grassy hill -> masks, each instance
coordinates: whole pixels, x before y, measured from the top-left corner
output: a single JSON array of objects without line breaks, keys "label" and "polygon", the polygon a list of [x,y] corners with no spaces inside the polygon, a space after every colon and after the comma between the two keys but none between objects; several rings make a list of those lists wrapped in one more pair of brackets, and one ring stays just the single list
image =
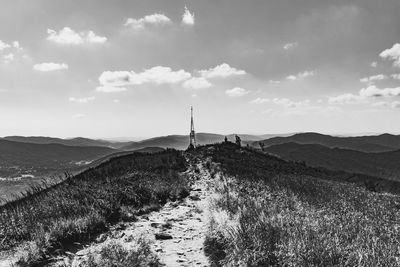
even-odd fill
[{"label": "grassy hill", "polygon": [[[300,144],[317,144],[325,146],[331,148],[341,148],[354,150],[366,152],[385,152],[400,149],[400,136],[386,134],[375,136],[344,137],[339,137],[327,135],[316,133],[301,133],[286,137],[276,137],[260,141],[264,143],[266,147],[269,146],[276,145],[293,142]],[[259,147],[259,142],[253,142],[251,146]]]},{"label": "grassy hill", "polygon": [[23,249],[25,253],[19,264],[23,266],[43,266],[43,260],[56,250],[60,250],[76,241],[82,241],[90,239],[97,234],[106,230],[112,223],[125,218],[133,219],[132,214],[140,212],[147,206],[153,209],[164,203],[169,199],[175,200],[187,196],[187,181],[177,174],[187,168],[185,160],[180,152],[170,150],[165,152],[153,154],[141,153],[133,153],[111,159],[99,165],[53,186],[34,188],[19,199],[8,203],[0,207],[0,251],[12,248],[30,240]]},{"label": "grassy hill", "polygon": [[296,161],[304,161],[307,165],[335,170],[341,170],[375,176],[400,181],[400,150],[377,153],[368,153],[346,149],[330,148],[320,145],[303,145],[295,143],[286,143],[279,145],[275,145],[265,148],[264,151],[280,156],[284,159]]},{"label": "grassy hill", "polygon": [[[218,177],[215,187],[218,194],[210,205],[210,219],[204,249],[213,266],[399,266],[398,245],[400,215],[400,197],[395,195],[375,193],[368,190],[363,186],[348,183],[346,178],[341,173],[320,170],[285,161],[246,149],[241,149],[231,144],[203,148],[200,152],[204,157],[211,158],[207,163],[208,169]],[[400,183],[392,183],[391,186],[399,192]]]}]

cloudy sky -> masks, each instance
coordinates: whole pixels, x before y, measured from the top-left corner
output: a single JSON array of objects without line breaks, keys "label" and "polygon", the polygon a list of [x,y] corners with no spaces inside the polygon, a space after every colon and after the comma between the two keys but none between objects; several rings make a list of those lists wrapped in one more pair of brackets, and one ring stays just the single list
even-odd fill
[{"label": "cloudy sky", "polygon": [[79,136],[94,137],[151,136],[188,133],[190,104],[194,106],[196,130],[200,132],[235,133],[276,133],[306,131],[329,133],[387,132],[400,133],[400,2],[396,0],[273,0],[269,1],[217,0],[145,0],[84,0],[80,1],[58,0],[1,0],[0,23],[0,135],[38,135],[68,137]]}]

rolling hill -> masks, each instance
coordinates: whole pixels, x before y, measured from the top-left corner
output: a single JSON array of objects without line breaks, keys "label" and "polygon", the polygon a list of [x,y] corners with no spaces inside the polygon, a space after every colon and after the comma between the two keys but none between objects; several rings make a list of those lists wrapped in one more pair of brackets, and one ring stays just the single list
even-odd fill
[{"label": "rolling hill", "polygon": [[[152,138],[130,144],[121,148],[121,149],[126,150],[135,150],[147,147],[154,147],[171,148],[185,150],[188,146],[188,142],[189,138],[188,135],[167,135],[169,136],[164,136]],[[225,135],[209,133],[196,133],[196,139],[197,143],[201,145],[210,144],[221,142],[224,140]],[[251,143],[255,141],[277,136],[278,135],[259,135],[239,134],[244,144]],[[227,137],[230,141],[234,141],[236,135],[232,134],[227,135]]]},{"label": "rolling hill", "polygon": [[[286,137],[276,137],[267,139],[260,142],[264,143],[266,147],[276,145],[292,142],[300,144],[317,144],[325,146],[331,148],[341,148],[355,150],[365,152],[385,152],[400,149],[400,136],[386,134],[375,136],[342,137],[338,137],[316,133],[301,133]],[[259,147],[259,142],[254,142],[253,141],[252,146]]]},{"label": "rolling hill", "polygon": [[93,139],[78,137],[76,138],[66,139],[50,137],[36,136],[27,136],[29,137],[21,136],[7,136],[1,139],[4,140],[18,142],[38,144],[59,144],[69,146],[80,146],[84,147],[89,146],[108,147],[117,149],[130,144],[134,142],[115,142],[98,139]]},{"label": "rolling hill", "polygon": [[338,170],[369,175],[388,179],[400,181],[400,150],[376,153],[369,153],[347,149],[333,148],[329,148],[321,145],[311,144],[299,144],[291,142],[278,145],[275,145],[265,148],[264,151],[279,156],[284,159],[295,161],[302,161],[311,166],[316,167],[322,167],[333,170]]},{"label": "rolling hill", "polygon": [[105,147],[81,146],[69,146],[58,144],[42,144],[26,143],[4,140],[0,140],[0,164],[2,167],[7,166],[19,166],[28,167],[35,166],[48,167],[59,166],[67,164],[73,164],[80,161],[90,161],[114,152],[117,150]]}]

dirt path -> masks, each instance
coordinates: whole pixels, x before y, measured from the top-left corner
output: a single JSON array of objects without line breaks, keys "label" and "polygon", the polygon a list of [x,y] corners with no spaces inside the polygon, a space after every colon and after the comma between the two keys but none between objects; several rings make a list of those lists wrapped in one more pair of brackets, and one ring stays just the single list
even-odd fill
[{"label": "dirt path", "polygon": [[203,166],[200,162],[193,166],[185,173],[194,180],[189,197],[179,202],[169,202],[158,211],[155,211],[145,215],[139,216],[137,221],[133,222],[121,223],[113,227],[111,231],[102,235],[98,239],[98,243],[94,243],[83,249],[71,254],[68,257],[60,258],[51,266],[80,266],[89,253],[95,253],[100,250],[103,246],[110,242],[116,241],[122,244],[128,249],[134,244],[130,244],[135,236],[144,235],[146,239],[151,241],[152,249],[159,257],[164,266],[209,266],[208,261],[203,251],[203,247],[205,235],[207,228],[207,216],[205,211],[208,207],[211,194],[209,186],[211,180],[209,172]]}]

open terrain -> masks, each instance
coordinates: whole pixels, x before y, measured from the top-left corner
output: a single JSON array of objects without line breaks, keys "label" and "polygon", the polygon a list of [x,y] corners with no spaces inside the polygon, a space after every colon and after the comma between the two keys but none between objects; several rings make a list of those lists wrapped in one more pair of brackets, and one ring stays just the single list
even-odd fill
[{"label": "open terrain", "polygon": [[287,160],[297,161],[301,161],[311,166],[318,167],[322,167],[334,170],[341,170],[349,172],[358,173],[400,181],[400,175],[400,150],[384,152],[370,153],[346,149],[334,148],[329,148],[321,145],[311,144],[283,143],[285,144],[275,145],[265,148],[264,151],[277,155]]},{"label": "open terrain", "polygon": [[[242,148],[229,143],[203,146],[193,151],[182,152],[169,150],[152,154],[132,153],[101,161],[100,165],[68,179],[61,183],[44,189],[38,188],[21,198],[0,207],[1,238],[1,264],[6,266],[12,263],[23,266],[160,266],[395,266],[399,264],[399,236],[400,210],[399,183],[373,177],[310,167],[301,163],[290,162],[247,148]],[[380,187],[372,183],[380,180]]]}]

